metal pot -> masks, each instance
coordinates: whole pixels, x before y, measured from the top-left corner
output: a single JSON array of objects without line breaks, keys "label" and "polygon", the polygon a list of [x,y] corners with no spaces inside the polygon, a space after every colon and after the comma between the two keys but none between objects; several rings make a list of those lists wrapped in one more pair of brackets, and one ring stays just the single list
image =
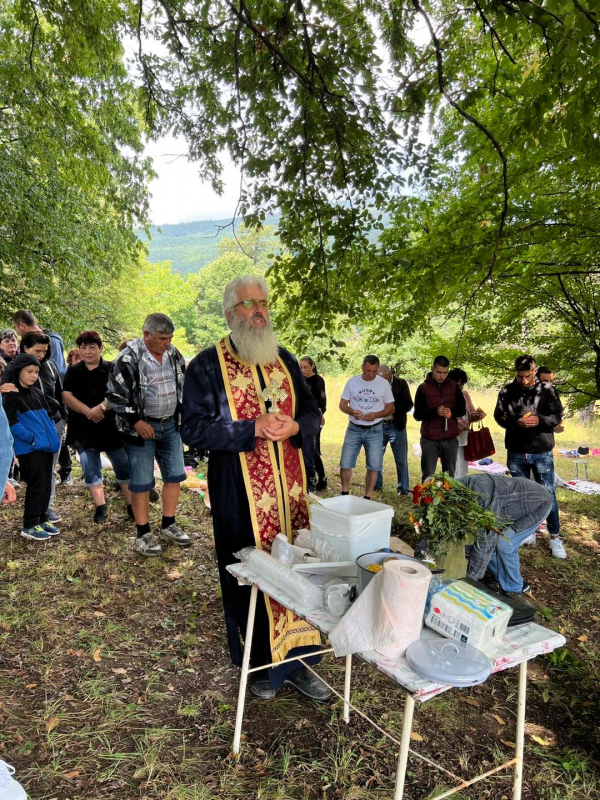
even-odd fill
[{"label": "metal pot", "polygon": [[361,555],[356,559],[357,569],[357,596],[361,593],[375,576],[377,574],[366,569],[367,566],[375,564],[381,564],[388,559],[398,559],[423,565],[423,562],[415,558],[401,554],[392,552],[383,552],[379,551]]}]

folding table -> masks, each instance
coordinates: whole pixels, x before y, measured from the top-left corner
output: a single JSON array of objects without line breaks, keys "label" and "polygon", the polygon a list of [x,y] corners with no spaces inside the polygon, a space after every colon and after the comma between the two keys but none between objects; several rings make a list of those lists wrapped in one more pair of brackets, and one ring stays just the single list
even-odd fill
[{"label": "folding table", "polygon": [[[327,684],[334,693],[343,700],[343,719],[348,724],[351,708],[381,733],[394,741],[399,747],[394,800],[403,800],[408,754],[424,761],[457,782],[457,786],[436,796],[435,800],[442,800],[481,780],[510,767],[514,766],[513,789],[513,800],[521,800],[523,768],[525,707],[527,684],[527,661],[541,654],[550,652],[564,645],[566,641],[564,636],[533,623],[511,627],[493,649],[485,651],[492,662],[494,673],[518,666],[519,672],[515,748],[514,758],[467,781],[409,747],[411,735],[415,701],[422,703],[454,687],[446,684],[438,684],[420,676],[411,669],[405,657],[394,659],[387,658],[374,651],[361,652],[356,655],[395,682],[404,690],[405,698],[404,718],[400,740],[392,736],[350,702],[352,656],[345,656],[345,675],[343,696]],[[327,637],[339,620],[323,608],[313,611],[304,608],[283,592],[249,570],[245,562],[228,566],[228,570],[240,583],[251,586],[250,604],[239,690],[232,754],[239,756],[248,674],[277,664],[273,663],[250,670],[249,663],[258,592],[261,591],[306,620]],[[435,632],[424,627],[421,637],[435,639],[442,638]],[[314,672],[305,662],[303,656],[295,659]],[[332,653],[332,647],[319,652]]]}]

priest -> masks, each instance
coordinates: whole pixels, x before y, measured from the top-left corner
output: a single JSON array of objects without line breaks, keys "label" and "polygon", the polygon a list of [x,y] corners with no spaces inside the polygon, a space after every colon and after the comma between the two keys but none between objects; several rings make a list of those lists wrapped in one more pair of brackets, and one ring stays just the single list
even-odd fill
[{"label": "priest", "polygon": [[[238,560],[232,554],[247,546],[255,546],[269,553],[274,536],[282,532],[291,540],[297,530],[307,527],[309,520],[306,499],[306,477],[301,447],[303,439],[317,433],[322,415],[294,357],[278,345],[269,317],[268,285],[261,277],[245,276],[232,280],[224,290],[223,309],[231,334],[193,358],[187,369],[183,393],[182,439],[186,444],[209,452],[208,478],[215,541],[230,654],[234,665],[242,665],[241,635],[245,635],[250,597],[250,587],[241,587],[225,568]],[[309,697],[323,702],[331,696],[326,686],[297,662],[284,660],[318,650],[321,641],[317,630],[265,595],[259,595],[250,660],[251,668],[274,663],[278,666],[255,672],[249,690],[261,699],[272,699],[285,682]],[[314,663],[318,657],[312,655],[306,663]]]}]

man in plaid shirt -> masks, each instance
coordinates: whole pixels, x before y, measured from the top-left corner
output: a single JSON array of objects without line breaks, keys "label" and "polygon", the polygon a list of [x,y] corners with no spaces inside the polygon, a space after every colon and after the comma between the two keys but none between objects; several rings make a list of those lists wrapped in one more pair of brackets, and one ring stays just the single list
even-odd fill
[{"label": "man in plaid shirt", "polygon": [[489,510],[505,521],[506,528],[499,534],[489,531],[482,531],[470,553],[467,577],[480,581],[488,567],[498,582],[500,589],[507,594],[519,594],[528,592],[530,587],[520,574],[519,548],[536,530],[540,522],[545,519],[552,505],[552,495],[544,486],[524,478],[515,478],[485,474],[463,476],[458,480],[477,494],[477,502],[484,509]]}]

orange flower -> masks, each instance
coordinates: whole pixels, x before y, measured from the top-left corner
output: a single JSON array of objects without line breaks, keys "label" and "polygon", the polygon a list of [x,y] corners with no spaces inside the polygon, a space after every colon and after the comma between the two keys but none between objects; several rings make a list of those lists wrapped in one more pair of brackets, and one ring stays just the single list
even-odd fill
[{"label": "orange flower", "polygon": [[445,480],[443,485],[446,490],[450,489],[450,484],[446,481]]}]

